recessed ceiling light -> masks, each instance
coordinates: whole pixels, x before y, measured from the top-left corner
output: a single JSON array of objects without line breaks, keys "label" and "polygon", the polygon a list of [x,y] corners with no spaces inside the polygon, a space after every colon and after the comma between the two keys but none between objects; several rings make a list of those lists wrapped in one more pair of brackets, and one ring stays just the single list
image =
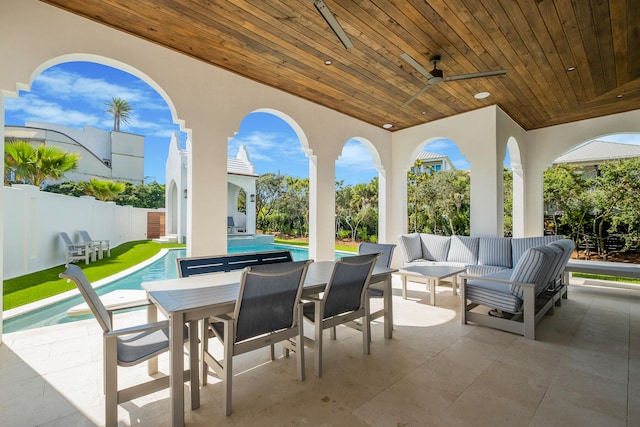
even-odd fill
[{"label": "recessed ceiling light", "polygon": [[577,68],[575,66],[571,66],[567,68],[567,71],[573,71]]},{"label": "recessed ceiling light", "polygon": [[426,111],[422,111],[421,113],[422,115],[426,115],[428,113]]},{"label": "recessed ceiling light", "polygon": [[389,129],[393,127],[393,125],[389,123],[386,123],[385,125],[384,123],[382,127],[385,129]]},{"label": "recessed ceiling light", "polygon": [[615,97],[619,98],[622,98],[623,96],[624,95],[620,94]]},{"label": "recessed ceiling light", "polygon": [[490,96],[490,93],[488,92],[480,92],[476,94],[473,96],[477,99],[482,99],[486,98]]},{"label": "recessed ceiling light", "polygon": [[330,65],[332,64],[332,60],[325,60],[324,63],[326,65]]}]

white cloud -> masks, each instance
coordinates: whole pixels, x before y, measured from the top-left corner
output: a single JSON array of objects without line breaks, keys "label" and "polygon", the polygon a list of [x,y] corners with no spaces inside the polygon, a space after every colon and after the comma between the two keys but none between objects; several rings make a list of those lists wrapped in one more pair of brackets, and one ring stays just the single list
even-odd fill
[{"label": "white cloud", "polygon": [[238,133],[229,143],[229,155],[234,157],[241,144],[246,146],[252,161],[257,161],[277,164],[291,162],[299,164],[306,164],[308,160],[302,149],[298,139],[286,134],[257,131],[246,134]]},{"label": "white cloud", "polygon": [[362,143],[355,141],[348,141],[343,148],[342,153],[336,162],[336,168],[343,168],[354,169],[360,171],[374,171],[376,170],[374,165],[372,156],[368,148]]},{"label": "white cloud", "polygon": [[435,152],[439,152],[439,150],[446,150],[457,149],[456,144],[452,141],[448,139],[437,139],[433,141],[426,144],[422,151]]},{"label": "white cloud", "polygon": [[25,122],[34,121],[58,124],[72,127],[81,128],[86,125],[95,126],[99,124],[101,120],[100,116],[82,111],[78,111],[74,109],[69,109],[64,107],[58,103],[42,99],[38,96],[34,94],[25,94],[16,99],[7,99],[6,106],[7,111],[17,115],[21,115]]}]

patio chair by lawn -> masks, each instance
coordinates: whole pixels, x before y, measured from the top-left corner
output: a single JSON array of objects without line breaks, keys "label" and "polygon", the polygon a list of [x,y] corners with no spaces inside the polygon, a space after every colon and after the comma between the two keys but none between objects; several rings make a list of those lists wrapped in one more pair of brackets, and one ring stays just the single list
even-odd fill
[{"label": "patio chair by lawn", "polygon": [[89,264],[89,256],[91,251],[92,253],[92,248],[90,244],[76,244],[72,242],[72,241],[66,232],[59,232],[60,235],[65,245],[65,267],[68,267],[70,262],[81,260],[85,260],[85,264]]},{"label": "patio chair by lawn", "polygon": [[[307,340],[307,344],[315,349],[315,373],[317,377],[322,377],[322,354],[323,350],[322,337],[324,329],[331,329],[331,338],[335,339],[335,326],[360,318],[363,325],[368,325],[369,319],[369,300],[367,293],[372,272],[379,254],[375,253],[342,258],[336,261],[332,275],[321,297],[307,298],[313,301],[303,305],[303,314],[306,319],[314,324],[314,340]],[[363,354],[370,354],[369,327],[363,327]]]},{"label": "patio chair by lawn", "polygon": [[[290,350],[296,352],[298,377],[301,382],[305,380],[304,355],[304,338],[302,324],[302,304],[300,300],[308,265],[313,261],[305,261],[278,263],[248,267],[243,271],[238,298],[232,315],[215,316],[211,325],[216,337],[224,344],[223,360],[217,360],[208,352],[204,352],[202,360],[204,373],[210,365],[223,382],[222,404],[225,415],[230,415],[232,410],[232,399],[233,357],[263,347],[272,347],[274,343],[282,342],[287,358]],[[275,359],[271,349],[271,360]]]},{"label": "patio chair by lawn", "polygon": [[[113,330],[113,310],[107,310],[86,277],[82,269],[75,265],[69,265],[65,272],[60,273],[60,277],[74,282],[84,298],[103,330],[103,365],[105,404],[106,408],[105,419],[106,426],[116,426],[118,422],[118,404],[161,390],[169,386],[169,376],[164,376],[122,390],[118,390],[118,366],[124,367],[137,365],[162,353],[169,349],[169,338],[168,321],[159,322],[130,327],[119,330]],[[185,324],[184,331],[186,342],[188,335],[188,330]],[[189,377],[185,372],[185,381]]]},{"label": "patio chair by lawn", "polygon": [[227,219],[227,233],[230,234],[234,233],[236,232],[236,228],[235,224],[234,219],[232,216],[228,216]]},{"label": "patio chair by lawn", "polygon": [[106,250],[108,256],[110,257],[110,240],[95,240],[90,237],[87,231],[81,229],[78,233],[85,244],[91,244],[93,253],[92,255],[93,259],[91,260],[95,261],[95,254],[97,253],[99,259],[103,259],[103,254]]}]

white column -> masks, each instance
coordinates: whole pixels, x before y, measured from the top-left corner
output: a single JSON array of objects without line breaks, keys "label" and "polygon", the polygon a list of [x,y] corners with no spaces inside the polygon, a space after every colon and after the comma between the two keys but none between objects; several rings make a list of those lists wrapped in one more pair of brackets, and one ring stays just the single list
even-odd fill
[{"label": "white column", "polygon": [[471,209],[470,232],[471,236],[492,236],[499,237],[503,235],[503,190],[502,159],[498,159],[495,137],[484,135],[476,140],[477,147],[467,158],[471,164],[471,186],[470,193]]},{"label": "white column", "polygon": [[[4,243],[4,191],[0,191],[0,243]],[[2,339],[3,335],[2,331],[3,309],[3,285],[0,285],[0,346],[2,343]],[[0,90],[0,115],[4,120],[5,114],[5,97]],[[3,264],[3,256],[0,256],[0,277],[4,277]],[[4,126],[0,126],[0,142],[5,140],[4,130]],[[4,142],[2,145],[2,158],[4,158]]]},{"label": "white column", "polygon": [[524,236],[539,236],[543,235],[544,208],[543,189],[544,185],[543,178],[543,174],[547,167],[546,165],[528,165],[524,178],[524,187],[523,191],[524,197],[523,221],[524,227]]},{"label": "white column", "polygon": [[223,254],[227,252],[227,213],[226,204],[221,205],[220,200],[227,200],[227,139],[231,132],[221,128],[217,128],[209,122],[196,122],[191,129],[190,139],[191,143],[188,147],[187,196],[187,256],[195,256],[211,254]]},{"label": "white column", "polygon": [[309,201],[309,258],[318,261],[324,261],[333,260],[335,256],[335,159],[327,155],[319,156],[311,155],[309,165],[310,190]]},{"label": "white column", "polygon": [[385,170],[378,173],[378,187],[379,185],[378,194],[378,241],[381,243],[395,243],[395,239],[391,235],[390,224],[388,224],[388,218],[391,218],[390,212],[391,208],[388,202],[390,199],[387,195],[388,190],[391,186],[387,179],[387,174]]},{"label": "white column", "polygon": [[513,197],[512,228],[512,237],[525,237],[525,193],[524,172],[521,164],[516,164],[512,162],[513,189],[512,193]]}]

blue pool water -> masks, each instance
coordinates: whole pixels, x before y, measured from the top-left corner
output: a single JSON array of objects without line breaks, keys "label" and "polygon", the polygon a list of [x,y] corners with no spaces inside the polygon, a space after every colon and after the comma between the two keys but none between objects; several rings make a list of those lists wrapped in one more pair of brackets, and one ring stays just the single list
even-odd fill
[{"label": "blue pool water", "polygon": [[[21,315],[3,321],[3,332],[6,333],[81,320],[92,317],[92,315],[76,316],[70,316],[66,314],[67,310],[85,301],[80,294],[73,297]],[[115,290],[124,289],[139,290],[142,282],[148,281],[178,278],[175,259],[186,255],[186,249],[173,249],[168,251],[166,255],[145,267],[124,277],[109,283],[96,289],[100,296]],[[244,253],[284,249],[290,250],[295,261],[308,259],[308,249],[282,245],[270,245],[262,245],[231,247],[227,248],[229,253]],[[336,259],[349,254],[343,253],[336,253]]]}]

